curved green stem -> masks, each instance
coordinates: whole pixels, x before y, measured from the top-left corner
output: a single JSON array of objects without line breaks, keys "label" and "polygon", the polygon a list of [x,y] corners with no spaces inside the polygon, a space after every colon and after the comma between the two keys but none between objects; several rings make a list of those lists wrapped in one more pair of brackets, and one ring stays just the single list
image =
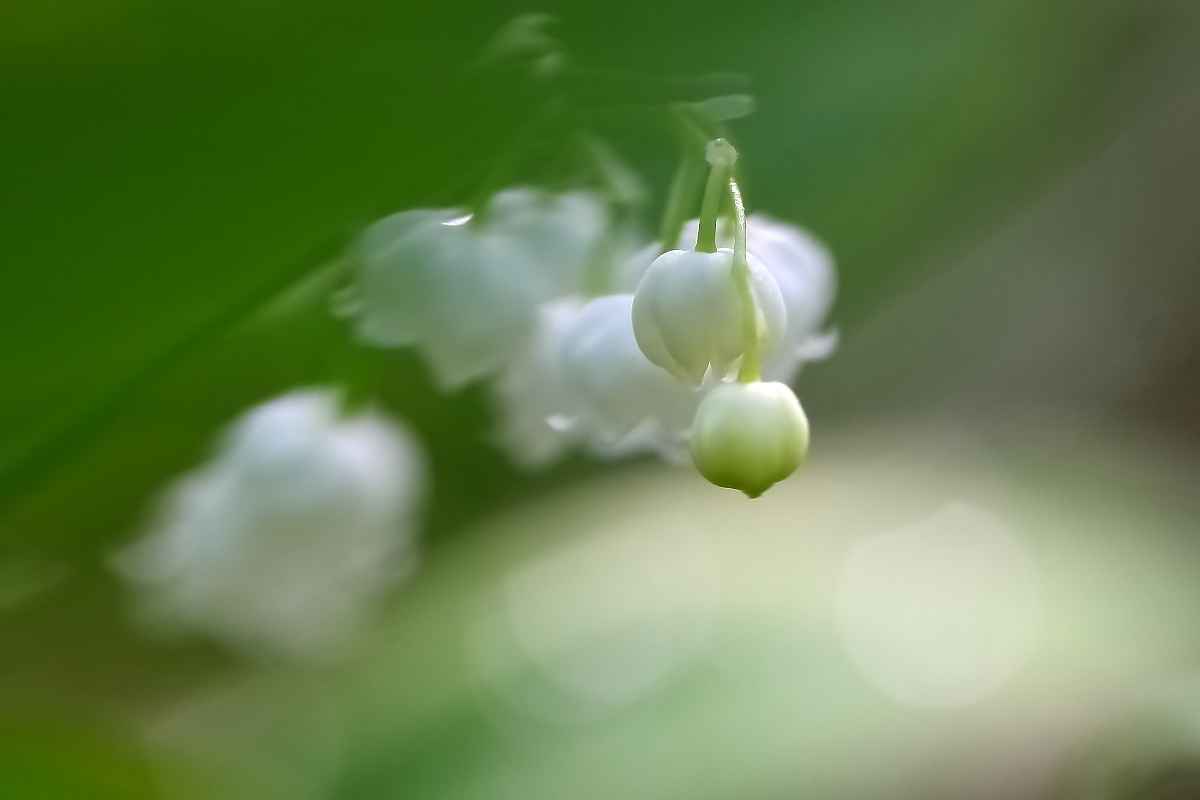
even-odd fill
[{"label": "curved green stem", "polygon": [[717,251],[716,236],[716,231],[720,210],[722,195],[729,179],[728,171],[724,165],[718,164],[711,167],[703,199],[695,248],[699,252],[713,253]]},{"label": "curved green stem", "polygon": [[744,350],[738,376],[739,382],[748,383],[759,381],[760,348],[763,324],[761,313],[753,293],[746,249],[747,227],[744,203],[736,180],[731,177],[727,182],[734,210],[735,227],[732,272],[741,307]]}]

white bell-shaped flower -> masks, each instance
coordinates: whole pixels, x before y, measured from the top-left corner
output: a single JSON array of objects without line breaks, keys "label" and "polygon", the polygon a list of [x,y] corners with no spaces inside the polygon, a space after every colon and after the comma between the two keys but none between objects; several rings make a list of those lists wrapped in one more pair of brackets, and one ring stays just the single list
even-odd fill
[{"label": "white bell-shaped flower", "polygon": [[499,192],[489,202],[486,221],[493,231],[509,236],[531,252],[534,269],[553,295],[571,294],[580,290],[585,272],[598,252],[599,245],[607,230],[607,215],[603,202],[594,194],[585,190],[553,194],[525,187],[516,187]]},{"label": "white bell-shaped flower", "polygon": [[415,445],[404,431],[377,413],[365,412],[343,420],[335,393],[311,390],[289,394],[252,409],[231,427],[212,462],[179,480],[165,495],[158,518],[146,536],[115,557],[115,566],[138,590],[142,616],[164,628],[200,630],[256,654],[277,654],[309,660],[329,660],[346,647],[379,594],[410,565],[415,553],[414,513],[424,482],[423,462]]},{"label": "white bell-shaped flower", "polygon": [[543,468],[561,456],[581,437],[569,411],[561,377],[561,355],[564,336],[579,316],[583,301],[573,295],[550,301],[539,308],[537,325],[525,348],[497,377],[492,386],[499,418],[497,439],[518,465],[528,469]]},{"label": "white bell-shaped flower", "polygon": [[[727,375],[731,367],[743,354],[745,347],[741,302],[732,273],[733,250],[723,249],[714,253],[680,250],[667,251],[654,260],[639,284],[634,296],[632,311],[633,329],[640,349],[650,361],[694,386],[700,386],[708,369],[716,379]],[[769,353],[786,329],[786,312],[778,285],[772,275],[754,256],[747,254],[751,289],[760,315],[761,353]]]},{"label": "white bell-shaped flower", "polygon": [[646,359],[635,338],[632,321],[634,296],[629,293],[594,298],[581,308],[579,315],[565,333],[560,356],[563,389],[567,407],[584,433],[590,449],[597,455],[615,457],[641,451],[651,451],[671,461],[680,461],[686,455],[686,435],[703,393],[682,384]]},{"label": "white bell-shaped flower", "polygon": [[392,215],[372,225],[360,240],[359,333],[365,341],[384,346],[420,345],[440,388],[451,390],[498,370],[519,351],[533,327],[535,308],[545,293],[531,269],[532,257],[510,237],[470,222],[457,210],[415,210]]},{"label": "white bell-shaped flower", "polygon": [[382,346],[419,345],[441,389],[450,390],[499,371],[521,351],[535,326],[537,305],[555,296],[575,291],[605,230],[606,220],[598,200],[585,192],[551,195],[531,189],[510,189],[496,195],[481,218],[473,219],[460,209],[414,210],[392,215],[370,226],[359,241],[358,332],[365,341]]},{"label": "white bell-shaped flower", "polygon": [[[779,287],[786,311],[786,330],[777,346],[760,365],[764,380],[791,382],[803,362],[826,357],[836,344],[836,335],[822,330],[836,293],[836,273],[833,260],[827,248],[801,228],[756,213],[747,217],[747,247],[771,273]],[[733,226],[729,220],[723,219],[718,223],[717,242],[721,247],[733,247]],[[684,248],[695,245],[699,221],[694,219],[684,226],[678,246]]]}]

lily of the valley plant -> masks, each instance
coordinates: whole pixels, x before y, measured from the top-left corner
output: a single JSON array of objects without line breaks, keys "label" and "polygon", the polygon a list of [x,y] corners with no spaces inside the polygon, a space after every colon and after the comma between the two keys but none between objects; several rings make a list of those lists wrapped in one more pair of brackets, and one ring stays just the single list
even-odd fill
[{"label": "lily of the valley plant", "polygon": [[[641,183],[606,143],[580,127],[567,139],[587,152],[597,180],[555,191],[504,184],[492,175],[464,206],[404,210],[369,225],[352,247],[353,282],[339,295],[358,342],[375,347],[414,347],[445,393],[486,380],[498,414],[495,440],[521,467],[542,468],[576,448],[604,460],[649,452],[671,463],[691,462],[709,482],[757,497],[805,461],[809,423],[791,387],[803,363],[829,354],[836,338],[823,330],[836,285],[830,254],[802,229],[761,215],[747,217],[734,173],[738,153],[721,135],[723,123],[753,110],[748,95],[727,95],[667,107],[688,142],[655,238],[641,232]],[[342,387],[293,392],[257,405],[233,423],[210,461],[171,484],[147,533],[114,560],[136,591],[142,614],[167,627],[201,631],[254,654],[320,660],[346,649],[379,595],[412,564],[416,551],[416,516],[425,487],[423,461],[416,439],[372,402],[371,376],[355,375]],[[531,57],[530,75],[547,86],[566,61],[538,18],[530,25],[511,27],[492,57]],[[565,88],[546,108],[569,105]]]}]

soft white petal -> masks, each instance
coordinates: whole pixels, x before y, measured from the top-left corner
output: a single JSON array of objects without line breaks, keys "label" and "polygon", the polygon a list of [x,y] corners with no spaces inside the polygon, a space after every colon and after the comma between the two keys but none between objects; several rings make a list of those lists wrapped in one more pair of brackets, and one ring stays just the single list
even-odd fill
[{"label": "soft white petal", "polygon": [[762,364],[761,373],[763,380],[790,383],[794,381],[805,363],[822,360],[829,357],[836,349],[840,337],[835,329],[812,334],[795,345],[782,345]]},{"label": "soft white petal", "polygon": [[365,341],[384,346],[402,346],[419,342],[423,337],[427,319],[425,300],[431,293],[429,279],[439,260],[439,252],[454,235],[444,223],[459,214],[455,209],[437,210],[418,209],[391,215],[370,226],[360,238],[357,249],[360,291],[356,295],[361,308],[357,332]]}]

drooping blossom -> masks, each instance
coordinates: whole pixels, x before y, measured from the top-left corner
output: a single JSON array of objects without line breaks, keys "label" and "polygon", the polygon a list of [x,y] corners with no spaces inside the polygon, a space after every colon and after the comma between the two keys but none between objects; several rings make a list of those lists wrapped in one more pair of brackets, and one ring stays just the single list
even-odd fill
[{"label": "drooping blossom", "polygon": [[211,461],[176,481],[164,495],[156,518],[144,537],[114,557],[115,566],[136,590],[140,615],[162,628],[204,632],[253,654],[279,654],[300,659],[325,660],[344,650],[381,592],[410,566],[415,554],[415,513],[424,482],[424,465],[417,446],[404,430],[378,413],[366,411],[343,418],[335,392],[308,389],[288,394],[251,409],[230,427]]},{"label": "drooping blossom", "polygon": [[574,323],[565,333],[561,356],[561,368],[568,414],[585,433],[590,448],[599,455],[618,456],[637,451],[650,451],[675,461],[686,451],[686,434],[702,394],[699,390],[683,385],[662,369],[646,359],[635,338],[632,320],[634,297],[628,293],[594,298],[584,305]]},{"label": "drooping blossom", "polygon": [[[765,380],[792,382],[803,362],[825,358],[836,346],[836,335],[822,330],[836,293],[836,273],[832,257],[824,245],[802,229],[761,214],[752,214],[747,219],[747,248],[771,273],[779,287],[786,312],[786,329],[777,346],[763,360],[761,372]],[[685,225],[678,244],[681,249],[695,246],[699,220],[693,220]],[[731,247],[733,242],[733,225],[723,218],[718,225],[717,242],[721,247]]]},{"label": "drooping blossom", "polygon": [[579,440],[580,432],[568,413],[561,372],[561,354],[565,334],[578,318],[583,301],[574,295],[544,303],[538,310],[537,325],[526,346],[495,379],[492,385],[498,416],[497,441],[519,466],[529,469],[545,467],[559,458]]},{"label": "drooping blossom", "polygon": [[382,346],[418,346],[440,387],[448,391],[497,372],[518,355],[535,327],[537,305],[557,296],[576,291],[607,224],[599,201],[584,191],[558,195],[520,188],[498,192],[478,219],[459,209],[421,209],[402,212],[380,220],[367,229],[358,243],[358,334],[367,342]]},{"label": "drooping blossom", "polygon": [[[637,342],[647,359],[697,388],[707,372],[717,379],[724,378],[745,350],[742,306],[732,273],[733,250],[723,249],[713,253],[684,250],[672,250],[662,254],[651,264],[634,293],[632,310],[633,328]],[[771,273],[752,254],[747,254],[751,290],[760,313],[761,351],[767,354],[786,331],[786,311],[779,288]]]},{"label": "drooping blossom", "polygon": [[598,253],[598,243],[607,233],[608,218],[604,205],[594,193],[579,190],[555,194],[524,187],[516,187],[499,192],[490,200],[487,221],[492,230],[506,235],[527,249],[533,257],[532,266],[552,296],[563,295],[580,292],[585,273]]}]

